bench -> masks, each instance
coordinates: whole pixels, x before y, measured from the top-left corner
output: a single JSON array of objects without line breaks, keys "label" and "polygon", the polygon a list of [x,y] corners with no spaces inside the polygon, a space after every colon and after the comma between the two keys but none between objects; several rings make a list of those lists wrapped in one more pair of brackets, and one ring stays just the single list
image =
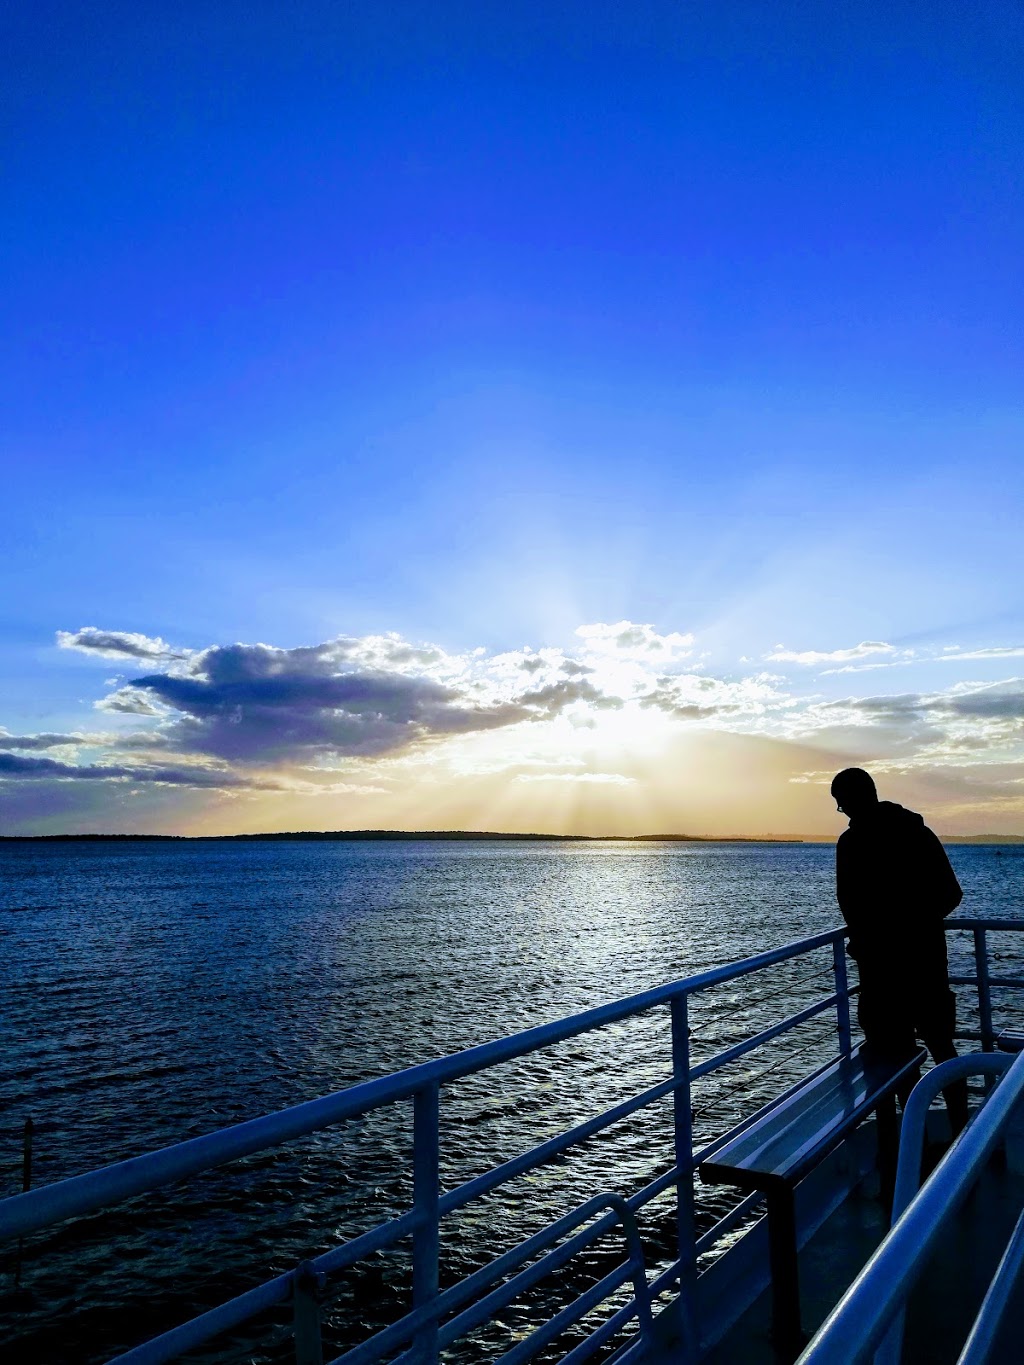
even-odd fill
[{"label": "bench", "polygon": [[801,1333],[794,1196],[795,1186],[873,1112],[878,1114],[879,1164],[884,1180],[889,1166],[894,1174],[898,1135],[895,1104],[896,1092],[915,1080],[927,1053],[922,1049],[893,1058],[867,1052],[863,1044],[818,1073],[791,1095],[766,1110],[698,1166],[700,1178],[705,1184],[730,1184],[748,1192],[760,1191],[767,1196],[772,1298],[772,1333],[777,1344],[785,1350],[797,1349],[803,1340]]}]

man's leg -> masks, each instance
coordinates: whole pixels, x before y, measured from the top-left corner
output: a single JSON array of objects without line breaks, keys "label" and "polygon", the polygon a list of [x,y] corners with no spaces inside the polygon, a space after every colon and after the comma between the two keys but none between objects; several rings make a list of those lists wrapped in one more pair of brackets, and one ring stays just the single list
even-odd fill
[{"label": "man's leg", "polygon": [[[861,993],[858,1005],[858,1019],[869,1051],[885,1057],[903,1057],[915,1051],[917,1046],[912,1018],[906,1009],[904,1001],[888,986],[880,988],[872,983],[865,987],[862,979]],[[904,1108],[920,1072],[916,1072],[902,1081],[897,1092],[901,1107]]]},{"label": "man's leg", "polygon": [[[943,1093],[953,1137],[957,1137],[968,1124],[968,1088],[966,1079],[960,1079],[944,1089]],[[930,1031],[921,1035],[936,1065],[959,1056],[952,1037],[948,1034],[935,1034]]]},{"label": "man's leg", "polygon": [[[956,997],[948,985],[936,983],[928,992],[917,1012],[919,1034],[937,1065],[958,1056],[953,1037],[956,1026]],[[968,1090],[966,1078],[949,1085],[943,1092],[952,1132],[954,1139],[965,1128],[968,1120]]]}]

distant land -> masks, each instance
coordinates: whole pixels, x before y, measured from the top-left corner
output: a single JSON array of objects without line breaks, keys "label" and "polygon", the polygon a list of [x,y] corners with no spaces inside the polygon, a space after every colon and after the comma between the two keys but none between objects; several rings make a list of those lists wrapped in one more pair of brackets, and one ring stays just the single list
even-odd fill
[{"label": "distant land", "polygon": [[[717,836],[681,834],[593,835],[447,830],[406,831],[398,830],[351,830],[309,831],[204,835],[87,833],[57,834],[0,835],[0,842],[146,841],[242,841],[265,842],[290,841],[487,841],[528,842],[630,842],[763,843],[833,843],[833,836]],[[954,835],[941,836],[946,844],[1009,845],[1024,845],[1024,835],[989,834],[979,835]]]},{"label": "distant land", "polygon": [[72,834],[0,835],[0,841],[64,842],[77,841],[281,841],[296,840],[319,841],[482,841],[487,840],[541,842],[586,842],[607,841],[630,842],[698,842],[797,843],[805,842],[798,838],[770,836],[694,836],[682,834],[646,834],[633,836],[495,832],[491,831],[460,831],[341,830],[201,835],[80,833]]}]

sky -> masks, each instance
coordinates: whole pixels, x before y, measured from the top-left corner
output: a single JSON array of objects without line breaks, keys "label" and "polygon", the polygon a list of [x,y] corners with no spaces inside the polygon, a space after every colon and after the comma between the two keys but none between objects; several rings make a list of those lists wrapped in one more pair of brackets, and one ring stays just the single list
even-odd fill
[{"label": "sky", "polygon": [[844,827],[827,790],[836,769],[857,763],[943,833],[1024,833],[1023,336],[1024,14],[1016,3],[780,4],[236,4],[23,6],[5,16],[0,337],[0,832],[193,832],[366,828],[834,836]]}]

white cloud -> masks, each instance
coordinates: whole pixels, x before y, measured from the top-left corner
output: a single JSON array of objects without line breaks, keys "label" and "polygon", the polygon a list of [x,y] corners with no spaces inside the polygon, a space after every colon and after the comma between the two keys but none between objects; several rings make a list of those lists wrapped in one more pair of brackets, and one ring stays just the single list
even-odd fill
[{"label": "white cloud", "polygon": [[945,647],[943,653],[940,657],[944,661],[971,660],[997,660],[1024,657],[1024,645],[981,648],[970,650],[960,650],[957,646]]},{"label": "white cloud", "polygon": [[[896,647],[885,642],[865,641],[851,647],[829,651],[813,650],[797,651],[791,650],[780,644],[764,656],[765,660],[773,662],[785,662],[809,665],[831,662],[841,663],[876,655],[893,655],[897,653]],[[911,651],[900,651],[907,655]]]},{"label": "white cloud", "polygon": [[672,632],[660,635],[651,624],[638,624],[625,620],[614,623],[596,623],[580,625],[574,633],[583,640],[586,650],[597,655],[613,655],[634,659],[655,659],[662,663],[667,659],[685,657],[693,651],[694,635]]}]

